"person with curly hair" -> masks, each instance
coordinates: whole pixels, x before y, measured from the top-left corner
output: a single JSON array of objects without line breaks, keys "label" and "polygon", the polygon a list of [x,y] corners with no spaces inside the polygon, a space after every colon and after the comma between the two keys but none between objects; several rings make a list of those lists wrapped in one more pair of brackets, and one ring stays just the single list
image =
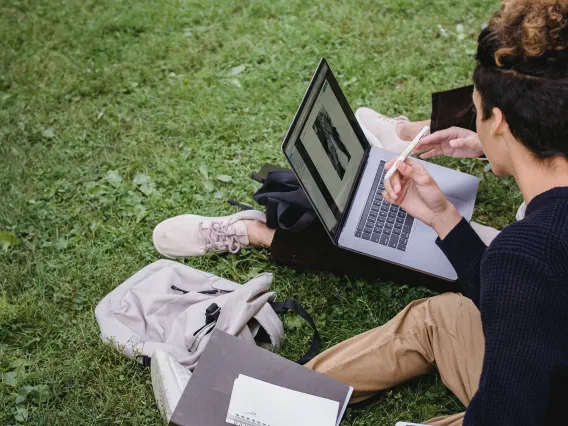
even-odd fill
[{"label": "person with curly hair", "polygon": [[[425,158],[440,155],[472,157],[485,156],[497,176],[514,176],[526,204],[517,222],[483,239],[479,227],[464,220],[420,164],[410,159],[397,165],[398,172],[385,184],[384,198],[435,229],[439,237],[437,243],[458,273],[462,294],[452,292],[413,302],[386,324],[336,345],[315,358],[306,366],[354,387],[351,403],[364,402],[381,392],[437,368],[444,383],[467,408],[464,412],[427,421],[432,426],[548,426],[568,424],[564,406],[568,387],[568,0],[504,0],[502,6],[479,36],[473,86],[433,95],[432,121],[413,123],[404,117],[391,119],[368,109],[357,110],[357,117],[370,141],[400,153],[423,125],[430,124],[435,131],[417,147]],[[271,247],[272,257],[279,263],[351,274],[363,271],[384,278],[389,266],[374,259],[338,249],[330,243],[320,223],[298,234],[268,228],[263,212],[247,211],[219,219],[185,215],[163,221],[154,231],[154,243],[159,252],[171,257],[183,257],[223,251],[238,252],[241,247]],[[414,275],[424,285],[427,279]]]},{"label": "person with curly hair", "polygon": [[[362,401],[381,391],[437,368],[444,382],[466,407],[466,412],[430,420],[429,425],[537,426],[568,424],[564,408],[568,394],[568,18],[568,0],[504,0],[502,7],[479,37],[475,71],[473,100],[476,110],[476,134],[455,135],[451,138],[434,134],[422,144],[422,150],[430,156],[456,148],[448,142],[458,139],[472,143],[472,154],[486,156],[497,176],[514,176],[527,205],[525,218],[505,228],[488,247],[448,201],[429,174],[419,163],[409,160],[397,166],[398,172],[385,185],[385,199],[401,206],[411,215],[432,226],[439,235],[438,244],[457,271],[464,296],[450,293],[413,302],[388,323],[330,348],[312,361],[308,367],[355,387],[352,402]],[[394,158],[386,165],[392,168]]]}]

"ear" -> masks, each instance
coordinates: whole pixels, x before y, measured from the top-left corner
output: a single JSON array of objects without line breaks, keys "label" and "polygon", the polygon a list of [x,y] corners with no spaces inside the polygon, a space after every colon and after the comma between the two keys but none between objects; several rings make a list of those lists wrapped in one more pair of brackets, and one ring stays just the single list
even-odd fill
[{"label": "ear", "polygon": [[502,111],[498,108],[493,108],[492,113],[492,117],[491,136],[502,136],[508,128],[508,124],[504,115]]}]

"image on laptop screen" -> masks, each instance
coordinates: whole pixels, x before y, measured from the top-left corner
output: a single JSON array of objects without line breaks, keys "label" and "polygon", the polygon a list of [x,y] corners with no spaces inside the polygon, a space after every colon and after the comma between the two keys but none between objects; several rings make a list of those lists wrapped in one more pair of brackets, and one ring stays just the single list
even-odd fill
[{"label": "image on laptop screen", "polygon": [[288,145],[286,154],[305,187],[323,220],[325,225],[330,231],[334,230],[347,205],[349,194],[354,184],[358,169],[364,155],[364,150],[345,114],[332,88],[326,79],[321,88],[298,137]]}]

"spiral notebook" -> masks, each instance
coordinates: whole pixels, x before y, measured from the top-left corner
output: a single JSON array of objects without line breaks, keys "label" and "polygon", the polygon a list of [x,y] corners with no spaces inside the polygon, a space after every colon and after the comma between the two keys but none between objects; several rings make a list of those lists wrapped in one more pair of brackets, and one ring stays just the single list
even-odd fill
[{"label": "spiral notebook", "polygon": [[226,422],[232,425],[247,426],[336,426],[339,406],[338,402],[285,388],[261,381],[241,374],[235,381],[227,414]]},{"label": "spiral notebook", "polygon": [[[315,372],[266,350],[223,332],[214,330],[207,346],[181,398],[170,420],[170,426],[225,426],[235,383],[240,383],[244,376],[290,391],[306,394],[335,402],[326,415],[334,419],[330,426],[338,425],[343,415],[353,389],[346,385],[321,374]],[[259,411],[264,407],[264,403],[255,405]],[[287,406],[284,399],[275,399],[283,402],[283,406]],[[252,423],[256,426],[264,426],[260,423]],[[244,421],[242,426],[249,426]],[[291,422],[294,426],[299,423]]]}]

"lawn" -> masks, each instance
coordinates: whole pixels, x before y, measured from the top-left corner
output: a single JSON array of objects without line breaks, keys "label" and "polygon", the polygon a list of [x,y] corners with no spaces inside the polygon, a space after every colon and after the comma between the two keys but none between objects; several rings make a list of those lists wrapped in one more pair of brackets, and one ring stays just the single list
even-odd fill
[{"label": "lawn", "polygon": [[[3,0],[0,6],[0,368],[0,424],[151,425],[162,423],[152,395],[149,372],[100,342],[93,308],[106,293],[144,266],[160,258],[150,242],[153,227],[167,217],[189,212],[211,215],[229,214],[236,211],[224,201],[230,197],[250,204],[257,185],[248,175],[265,162],[285,164],[278,148],[320,57],[327,57],[353,108],[366,105],[388,114],[405,114],[414,119],[429,117],[430,93],[470,83],[476,36],[498,4],[497,0],[248,0]],[[249,251],[238,255],[189,259],[185,263],[243,283],[261,271],[273,271],[279,296],[298,298],[314,316],[326,347],[387,321],[409,301],[433,294],[424,288],[362,281],[320,272],[301,272],[273,265],[268,251]],[[344,425],[393,425],[399,419],[420,420],[464,410],[445,388],[436,373],[390,391],[366,408],[348,411]],[[479,176],[482,183],[474,220],[500,228],[512,221],[521,196],[513,181],[494,178],[479,161],[443,159],[439,162]],[[308,340],[310,330],[291,317],[285,324],[288,335],[282,354],[291,358],[300,354]]]}]

